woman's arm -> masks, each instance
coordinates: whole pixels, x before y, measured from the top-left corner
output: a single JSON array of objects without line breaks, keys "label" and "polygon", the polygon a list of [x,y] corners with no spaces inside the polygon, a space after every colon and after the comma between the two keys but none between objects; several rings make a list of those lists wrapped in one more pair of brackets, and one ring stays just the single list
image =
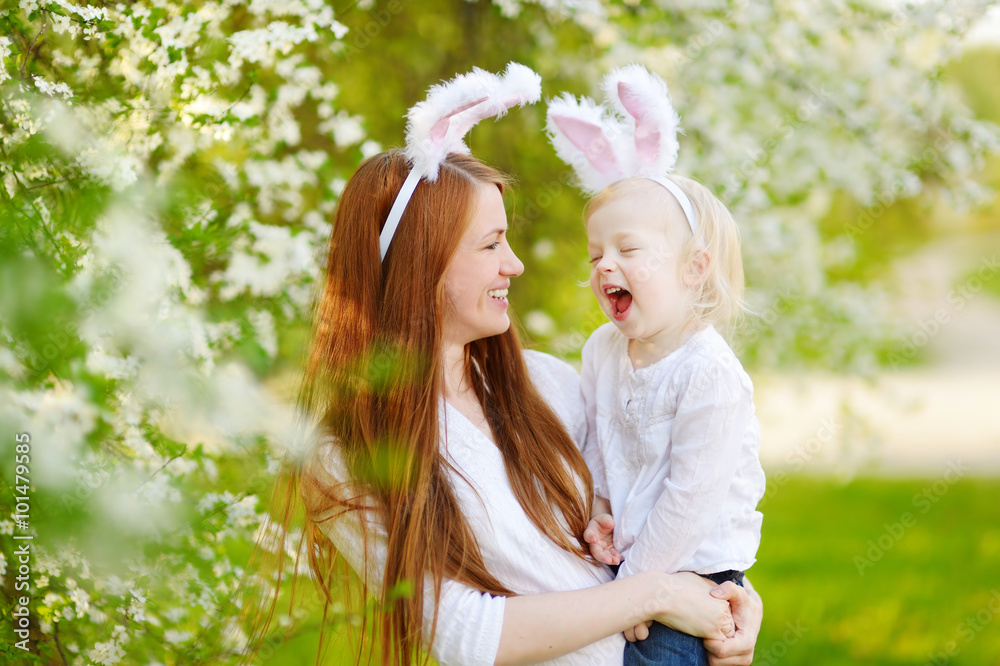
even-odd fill
[{"label": "woman's arm", "polygon": [[655,620],[691,634],[723,640],[732,633],[734,627],[727,600],[714,598],[708,593],[714,586],[704,579],[690,573],[668,574],[657,572],[642,572],[628,578],[581,590],[512,597],[506,600],[502,629],[495,663],[499,665],[533,663],[567,654],[603,638],[623,631],[644,620]]},{"label": "woman's arm", "polygon": [[[533,663],[567,654],[647,620],[656,620],[690,634],[722,640],[734,631],[729,601],[712,597],[713,583],[691,573],[642,572],[625,579],[579,590],[536,594],[506,598],[492,596],[451,580],[444,580],[441,596],[437,601],[437,628],[431,650],[432,655],[442,666]],[[385,558],[385,536],[378,523],[372,520],[367,547],[360,537],[358,512],[351,512],[320,525],[338,546],[341,553],[358,573],[365,576],[372,592],[381,587],[381,576]],[[424,641],[429,639],[435,602],[429,580],[424,584],[425,610]]]}]

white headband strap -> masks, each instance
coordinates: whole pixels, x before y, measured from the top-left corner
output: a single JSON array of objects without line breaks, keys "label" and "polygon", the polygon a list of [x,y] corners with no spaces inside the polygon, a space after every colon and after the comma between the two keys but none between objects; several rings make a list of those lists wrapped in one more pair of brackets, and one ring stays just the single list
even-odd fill
[{"label": "white headband strap", "polygon": [[396,197],[379,238],[380,254],[380,260],[384,261],[387,252],[402,216],[421,178],[421,174],[415,169],[411,169],[400,190]]},{"label": "white headband strap", "polygon": [[678,186],[667,178],[656,176],[642,176],[645,178],[653,181],[659,184],[671,192],[680,205],[686,217],[688,223],[693,235],[697,238],[698,232],[698,220],[692,203],[684,191]]},{"label": "white headband strap", "polygon": [[510,108],[538,101],[541,95],[541,77],[523,65],[510,62],[501,77],[474,67],[471,72],[459,75],[445,83],[431,87],[425,100],[412,107],[407,114],[406,146],[403,153],[410,166],[410,171],[396,197],[379,237],[380,255],[383,262],[407,206],[419,182],[424,178],[429,183],[436,183],[441,166],[451,153],[468,154],[469,150],[462,138],[480,121],[490,117],[501,118]]}]

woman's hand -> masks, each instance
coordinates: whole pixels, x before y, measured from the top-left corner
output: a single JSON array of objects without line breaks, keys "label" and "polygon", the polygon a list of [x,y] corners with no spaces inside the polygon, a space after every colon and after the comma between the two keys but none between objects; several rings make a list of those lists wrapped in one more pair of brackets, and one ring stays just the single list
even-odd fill
[{"label": "woman's hand", "polygon": [[713,596],[710,592],[717,587],[714,583],[696,574],[687,572],[665,575],[656,599],[661,599],[666,610],[657,615],[653,619],[684,633],[721,642],[734,635],[735,627],[733,616],[728,599]]},{"label": "woman's hand", "polygon": [[711,591],[712,597],[729,600],[736,627],[735,635],[723,640],[707,639],[703,642],[709,655],[708,666],[748,666],[752,663],[755,645],[760,629],[763,612],[762,600],[746,578],[744,582],[747,589],[742,588],[734,583],[726,582]]}]

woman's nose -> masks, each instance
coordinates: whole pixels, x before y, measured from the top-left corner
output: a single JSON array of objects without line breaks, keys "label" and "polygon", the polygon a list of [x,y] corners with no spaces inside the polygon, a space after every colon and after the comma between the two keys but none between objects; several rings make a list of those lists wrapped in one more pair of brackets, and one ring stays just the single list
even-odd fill
[{"label": "woman's nose", "polygon": [[508,245],[506,255],[501,264],[501,271],[503,275],[510,277],[515,277],[521,275],[524,269],[524,265]]}]

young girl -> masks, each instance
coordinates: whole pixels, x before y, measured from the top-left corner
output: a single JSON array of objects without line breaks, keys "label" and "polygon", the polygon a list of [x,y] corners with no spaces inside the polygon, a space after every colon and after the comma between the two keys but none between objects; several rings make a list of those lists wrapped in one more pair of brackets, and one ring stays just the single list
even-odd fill
[{"label": "young girl", "polygon": [[[614,180],[591,201],[586,214],[591,288],[610,322],[594,332],[583,348],[582,382],[589,427],[585,457],[593,473],[596,496],[592,519],[584,535],[595,558],[615,568],[619,580],[643,571],[695,572],[718,583],[731,580],[742,586],[744,571],[755,562],[762,517],[755,509],[766,487],[759,459],[759,427],[754,414],[751,380],[715,326],[727,324],[741,309],[743,278],[738,228],[726,207],[704,187],[689,179],[652,174]],[[642,159],[622,160],[620,136],[633,136],[636,144],[654,134],[668,138],[670,131],[651,132],[655,102],[667,98],[662,81],[634,68],[613,73],[605,87],[635,119],[632,127],[607,131],[608,118],[599,116],[606,142],[603,160],[616,155],[607,147],[619,140],[617,161],[635,166]],[[624,664],[706,664],[707,657],[701,640],[658,623],[642,623],[626,634],[628,638],[648,638],[626,644]],[[562,137],[580,144],[584,156],[593,159],[595,140],[581,140],[581,120],[550,106],[550,126],[568,130]]]}]

